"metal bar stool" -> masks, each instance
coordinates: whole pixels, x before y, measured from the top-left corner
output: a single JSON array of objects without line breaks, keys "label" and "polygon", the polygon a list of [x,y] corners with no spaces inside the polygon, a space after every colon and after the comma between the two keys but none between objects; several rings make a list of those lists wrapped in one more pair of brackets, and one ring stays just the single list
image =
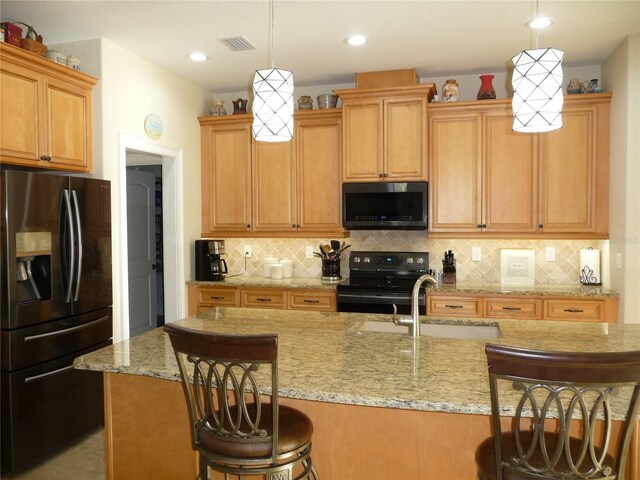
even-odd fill
[{"label": "metal bar stool", "polygon": [[199,480],[208,480],[207,467],[225,473],[225,480],[230,475],[262,475],[268,480],[319,479],[310,457],[313,426],[308,416],[296,409],[279,405],[278,396],[277,335],[235,335],[201,332],[168,323],[164,328],[170,339],[180,371],[189,414],[192,446],[200,455]]},{"label": "metal bar stool", "polygon": [[[640,351],[608,353],[560,352],[532,350],[487,344],[485,348],[488,365],[494,435],[484,440],[478,447],[475,454],[479,479],[484,480],[582,479],[617,480],[623,479],[631,435],[636,424],[640,401]],[[611,398],[618,396],[626,411],[619,444],[613,455],[607,452],[612,437]],[[510,431],[503,432],[500,420],[501,405],[499,394],[510,395],[509,387],[516,391],[519,399]]]}]

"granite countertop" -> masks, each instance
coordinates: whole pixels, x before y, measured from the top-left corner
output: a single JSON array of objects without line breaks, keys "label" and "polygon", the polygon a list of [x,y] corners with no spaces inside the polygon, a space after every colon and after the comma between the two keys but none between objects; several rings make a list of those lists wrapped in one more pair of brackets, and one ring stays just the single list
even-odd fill
[{"label": "granite countertop", "polygon": [[[618,296],[617,292],[598,286],[587,286],[579,284],[536,284],[532,286],[505,286],[497,283],[469,282],[465,281],[454,284],[440,284],[434,287],[428,286],[430,292],[441,294],[467,294],[500,295],[549,296],[582,297],[607,297]],[[222,287],[284,288],[319,289],[335,290],[337,285],[346,278],[333,282],[328,282],[316,277],[295,277],[278,280],[259,276],[241,275],[237,276],[227,276],[222,282],[188,281],[187,283],[201,286]]]},{"label": "granite countertop", "polygon": [[[640,325],[617,325],[602,323],[563,322],[516,320],[428,319],[427,323],[499,325],[501,337],[489,340],[469,340],[427,337],[413,339],[406,334],[369,332],[363,331],[362,322],[369,320],[391,321],[389,315],[350,313],[318,312],[217,307],[177,322],[192,329],[233,333],[279,333],[279,383],[281,397],[339,403],[402,409],[490,415],[490,405],[484,348],[486,342],[539,349],[566,351],[617,351],[640,350]],[[170,380],[180,380],[173,352],[166,334],[159,328],[141,335],[77,358],[73,365],[79,369],[147,376]],[[623,419],[625,412],[613,399],[613,415],[615,419]],[[500,397],[516,404],[516,394],[510,391]],[[506,414],[514,414],[512,408],[504,410]]]}]

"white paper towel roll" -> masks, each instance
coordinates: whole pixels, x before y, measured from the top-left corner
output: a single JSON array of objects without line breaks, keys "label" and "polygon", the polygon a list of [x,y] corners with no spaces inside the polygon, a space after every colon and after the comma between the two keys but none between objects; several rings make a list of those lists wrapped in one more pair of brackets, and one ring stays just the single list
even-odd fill
[{"label": "white paper towel roll", "polygon": [[597,249],[590,248],[588,249],[582,249],[579,251],[580,257],[580,283],[587,285],[601,285],[600,264],[600,251]]}]

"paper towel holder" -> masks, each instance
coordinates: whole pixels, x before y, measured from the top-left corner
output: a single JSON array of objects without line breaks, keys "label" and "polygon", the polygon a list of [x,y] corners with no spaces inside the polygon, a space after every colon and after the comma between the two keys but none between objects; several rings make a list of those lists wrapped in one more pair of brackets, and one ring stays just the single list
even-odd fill
[{"label": "paper towel holder", "polygon": [[602,285],[600,270],[600,251],[591,247],[580,250],[580,283],[584,285],[592,285],[597,286]]}]

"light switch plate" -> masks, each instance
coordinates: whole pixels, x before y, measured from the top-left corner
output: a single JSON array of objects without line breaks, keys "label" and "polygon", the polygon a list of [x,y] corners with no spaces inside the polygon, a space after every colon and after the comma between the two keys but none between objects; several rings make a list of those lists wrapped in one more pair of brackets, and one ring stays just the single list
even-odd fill
[{"label": "light switch plate", "polygon": [[312,246],[306,246],[306,250],[305,252],[306,258],[313,258],[314,247]]},{"label": "light switch plate", "polygon": [[616,263],[616,268],[618,269],[622,269],[622,254],[620,253],[616,253],[615,259]]},{"label": "light switch plate", "polygon": [[481,259],[482,254],[481,253],[481,247],[472,247],[472,261],[480,261]]},{"label": "light switch plate", "polygon": [[546,247],[545,252],[545,260],[548,262],[555,262],[556,260],[556,249],[553,247]]},{"label": "light switch plate", "polygon": [[247,258],[251,258],[252,256],[252,246],[250,245],[244,245],[244,256]]}]

